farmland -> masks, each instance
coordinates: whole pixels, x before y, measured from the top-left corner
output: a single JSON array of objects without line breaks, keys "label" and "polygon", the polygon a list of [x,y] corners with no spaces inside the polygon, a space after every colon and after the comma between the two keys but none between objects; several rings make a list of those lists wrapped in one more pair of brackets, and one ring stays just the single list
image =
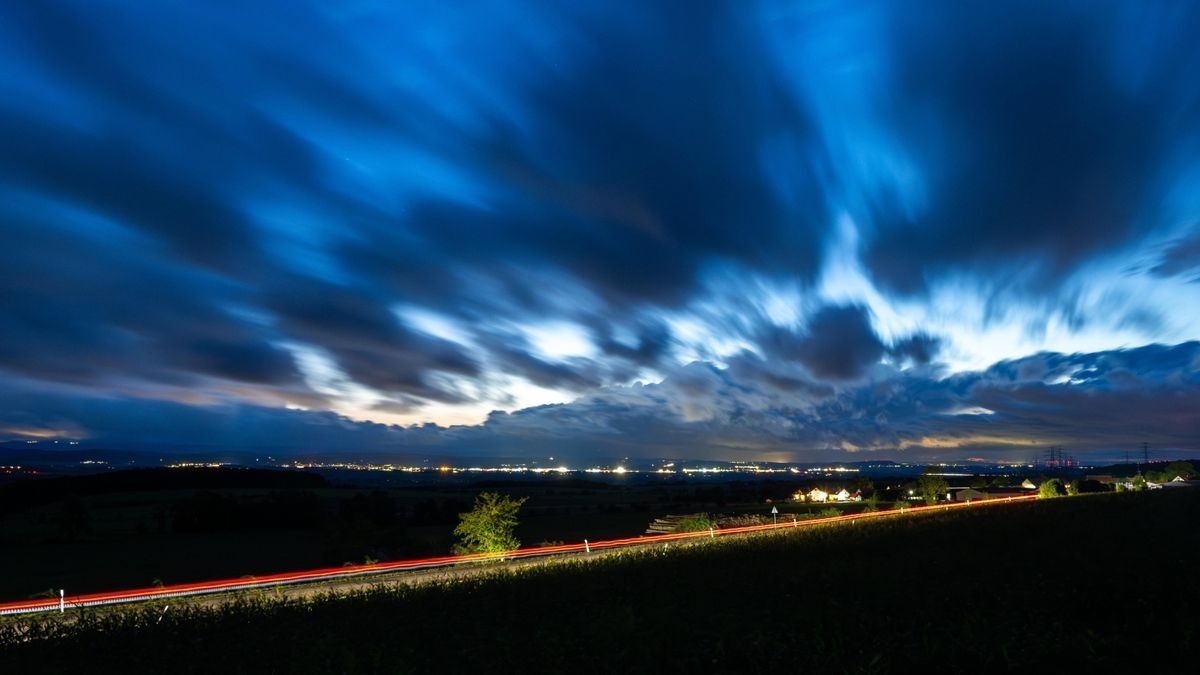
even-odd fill
[{"label": "farmland", "polygon": [[[0,627],[3,660],[21,672],[36,662],[43,670],[85,662],[133,671],[319,672],[540,671],[609,672],[613,670],[733,672],[822,669],[837,672],[902,672],[948,665],[1005,669],[1153,663],[1176,669],[1198,652],[1195,571],[1200,554],[1185,541],[1200,511],[1200,499],[1193,489],[1055,499],[1029,504],[817,528],[662,550],[624,552],[596,560],[564,562],[421,586],[386,585],[340,597],[277,599],[271,593],[247,594],[222,606],[156,604],[119,612],[87,612],[70,622],[51,617],[5,621]],[[203,667],[191,655],[205,653]]]},{"label": "farmland", "polygon": [[[0,488],[0,544],[6,553],[0,563],[0,601],[20,599],[50,589],[65,588],[69,594],[226,578],[355,563],[445,555],[450,552],[455,523],[487,483],[376,489],[329,483],[314,475],[295,472],[173,469],[131,471],[80,478],[67,485],[34,481]],[[785,514],[813,515],[824,507],[786,503],[796,484],[771,482],[607,484],[583,480],[550,478],[534,481],[509,481],[492,488],[528,497],[516,535],[527,546],[550,540],[574,542],[637,535],[658,515],[699,511],[767,514],[771,498]]]}]

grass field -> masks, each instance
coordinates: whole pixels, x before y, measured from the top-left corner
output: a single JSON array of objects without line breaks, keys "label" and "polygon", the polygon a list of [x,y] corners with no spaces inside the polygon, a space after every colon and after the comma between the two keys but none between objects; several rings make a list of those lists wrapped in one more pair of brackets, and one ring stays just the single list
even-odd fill
[{"label": "grass field", "polygon": [[337,598],[274,601],[269,594],[249,596],[222,607],[148,606],[128,611],[89,614],[65,623],[54,617],[0,622],[0,661],[8,672],[54,671],[82,667],[140,672],[754,672],[882,672],[1118,669],[1124,666],[1180,673],[1198,656],[1199,549],[1192,541],[1200,507],[1200,493],[1182,490],[1046,500],[1033,504],[819,528],[666,550],[632,552],[592,562],[565,563],[432,586],[388,587]]},{"label": "grass field", "polygon": [[[273,489],[217,488],[205,491],[180,489],[89,495],[0,512],[0,600],[16,600],[53,588],[73,594],[149,586],[157,580],[170,584],[326,567],[371,559],[388,560],[445,555],[451,550],[458,513],[467,510],[482,487],[429,487],[378,491],[351,488]],[[706,511],[769,513],[762,497],[788,494],[790,486],[774,486],[774,493],[759,494],[760,486],[720,486],[719,494],[729,499],[715,502],[712,488],[682,485],[566,486],[544,483],[500,485],[499,490],[530,498],[522,512],[517,537],[528,546],[545,541],[576,542],[639,535],[657,515]],[[184,531],[174,522],[179,505],[204,494],[219,495],[253,517],[225,516],[201,528]],[[310,508],[307,518],[265,518],[255,508],[281,495]],[[783,514],[814,512],[824,507],[779,503]],[[84,525],[70,528],[69,506],[84,514]],[[382,513],[369,502],[372,495],[384,497]],[[368,502],[360,509],[345,508],[356,499]],[[286,502],[275,511],[299,512]]]}]

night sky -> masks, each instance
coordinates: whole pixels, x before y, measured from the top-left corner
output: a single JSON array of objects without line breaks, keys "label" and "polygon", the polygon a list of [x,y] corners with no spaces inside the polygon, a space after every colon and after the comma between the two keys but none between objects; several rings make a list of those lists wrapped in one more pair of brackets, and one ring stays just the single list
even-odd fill
[{"label": "night sky", "polygon": [[1200,5],[1189,2],[369,2],[37,2],[0,3],[0,440],[75,439],[91,446],[599,458],[631,456],[782,460],[1027,459],[1056,444],[1083,458],[1118,458],[1148,441],[1160,457],[1200,452]]}]

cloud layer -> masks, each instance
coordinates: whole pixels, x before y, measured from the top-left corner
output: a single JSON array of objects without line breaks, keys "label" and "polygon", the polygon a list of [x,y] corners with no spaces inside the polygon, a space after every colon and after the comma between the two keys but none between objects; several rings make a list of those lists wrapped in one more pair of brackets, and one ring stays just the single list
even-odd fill
[{"label": "cloud layer", "polygon": [[1148,441],[1158,454],[1196,452],[1195,412],[1200,404],[1200,342],[1169,346],[1152,345],[1136,349],[1085,354],[1042,353],[997,364],[985,371],[943,376],[935,370],[877,366],[860,381],[834,388],[746,353],[723,370],[698,362],[678,369],[658,384],[608,387],[569,403],[534,407],[511,413],[495,412],[480,426],[392,426],[350,420],[330,412],[290,410],[244,404],[202,406],[124,398],[93,398],[24,392],[0,397],[0,425],[23,430],[30,437],[84,437],[90,445],[167,450],[240,450],[287,454],[390,452],[442,456],[556,457],[564,461],[610,460],[622,458],[767,459],[778,461],[890,458],[917,460],[979,458],[995,461],[1021,461],[1041,457],[1046,447],[1061,446],[1084,457],[1116,459]]},{"label": "cloud layer", "polygon": [[[1012,439],[1053,439],[1057,405],[1083,416],[1084,400],[1141,411],[1139,390],[1089,381],[1061,390],[995,384],[1003,369],[1048,358],[1090,360],[1175,351],[1199,339],[1200,143],[1200,10],[1186,3],[1011,3],[995,8],[936,1],[834,5],[804,2],[669,3],[621,10],[610,3],[353,3],[279,2],[234,10],[209,4],[81,3],[49,1],[0,7],[0,299],[0,393],[11,403],[0,437],[59,428],[130,442],[139,440],[120,420],[169,419],[211,444],[317,438],[347,449],[427,443],[508,451],[546,440],[626,454],[692,447],[763,453],[921,444],[947,451],[969,432],[1006,449]],[[1130,377],[1192,397],[1194,359],[1160,374],[1155,356],[1128,366]],[[1131,418],[1123,430],[1097,425],[1123,442],[1146,432]],[[350,422],[441,424],[405,431]],[[991,409],[993,414],[946,414],[946,408]]]}]

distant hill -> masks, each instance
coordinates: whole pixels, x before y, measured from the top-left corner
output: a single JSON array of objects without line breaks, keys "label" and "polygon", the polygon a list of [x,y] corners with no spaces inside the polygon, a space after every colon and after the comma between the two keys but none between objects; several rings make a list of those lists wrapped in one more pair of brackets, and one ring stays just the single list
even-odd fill
[{"label": "distant hill", "polygon": [[318,474],[298,471],[233,467],[190,467],[186,468],[139,468],[88,475],[23,480],[0,487],[0,507],[7,509],[19,509],[57,501],[66,496],[89,496],[114,493],[180,490],[257,489],[309,489],[330,487],[328,481]]}]

